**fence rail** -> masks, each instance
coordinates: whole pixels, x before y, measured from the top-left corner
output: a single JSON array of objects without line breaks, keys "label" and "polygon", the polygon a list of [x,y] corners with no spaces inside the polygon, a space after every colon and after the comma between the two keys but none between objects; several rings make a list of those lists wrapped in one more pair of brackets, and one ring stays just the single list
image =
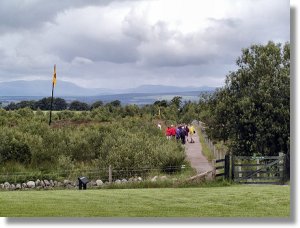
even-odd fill
[{"label": "fence rail", "polygon": [[70,179],[76,179],[80,176],[85,176],[91,179],[100,179],[104,182],[112,182],[118,179],[126,179],[139,176],[143,178],[147,177],[151,173],[159,173],[161,172],[169,174],[179,172],[185,169],[185,165],[177,165],[179,166],[155,167],[136,167],[124,168],[120,169],[110,166],[106,168],[93,169],[89,170],[86,169],[82,170],[61,170],[54,172],[44,172],[40,171],[24,172],[14,172],[0,173],[0,182],[14,182],[14,183],[40,179],[40,180],[47,179],[57,180]]},{"label": "fence rail", "polygon": [[226,154],[226,152],[219,150],[213,142],[208,136],[205,131],[204,123],[203,123],[200,121],[195,121],[194,124],[198,125],[201,131],[202,136],[203,134],[205,144],[206,144],[214,158],[218,160],[224,158],[224,157]]},{"label": "fence rail", "polygon": [[[218,150],[211,140],[210,140],[205,131],[205,124],[200,121],[194,121],[194,125],[195,124],[199,126],[205,142],[215,159],[213,160],[215,169],[215,176],[233,180],[233,181],[241,183],[255,183],[259,184],[264,183],[272,183],[281,184],[285,182],[289,177],[290,173],[289,169],[290,165],[289,157],[283,154],[284,153],[279,153],[279,156],[231,156],[227,155],[223,152]],[[223,165],[219,165],[218,163],[223,163]],[[264,180],[270,180],[270,182],[266,181]]]},{"label": "fence rail", "polygon": [[[264,183],[265,184],[282,184],[286,182],[288,177],[287,168],[287,162],[286,155],[280,153],[279,156],[253,157],[239,156],[230,156],[226,155],[224,159],[219,159],[215,161],[216,178],[222,176],[227,179],[231,178],[230,179],[236,182],[243,183],[260,184]],[[220,166],[217,164],[220,162],[224,162],[224,165]],[[219,172],[219,170],[224,170],[224,172]]]},{"label": "fence rail", "polygon": [[[222,176],[226,179],[228,180],[229,178],[229,156],[227,155],[225,155],[224,159],[220,159],[214,160],[215,168],[215,177],[219,177]],[[218,164],[221,163],[223,164]]]}]

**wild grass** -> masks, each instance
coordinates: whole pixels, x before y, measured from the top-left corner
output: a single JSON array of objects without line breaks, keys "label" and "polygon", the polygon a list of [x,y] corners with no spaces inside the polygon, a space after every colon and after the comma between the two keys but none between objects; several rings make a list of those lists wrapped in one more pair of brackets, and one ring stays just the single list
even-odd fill
[{"label": "wild grass", "polygon": [[186,180],[188,179],[180,178],[171,178],[163,180],[158,177],[157,181],[146,180],[139,182],[134,182],[118,183],[106,184],[95,188],[104,189],[126,189],[147,188],[181,188],[200,187],[221,187],[233,185],[235,184],[231,182],[223,180],[207,181],[203,180],[191,181]]},{"label": "wild grass", "polygon": [[205,157],[206,157],[209,162],[210,162],[214,159],[214,155],[213,154],[206,143],[203,135],[200,128],[197,128],[197,130],[199,138],[202,148],[202,152]]}]

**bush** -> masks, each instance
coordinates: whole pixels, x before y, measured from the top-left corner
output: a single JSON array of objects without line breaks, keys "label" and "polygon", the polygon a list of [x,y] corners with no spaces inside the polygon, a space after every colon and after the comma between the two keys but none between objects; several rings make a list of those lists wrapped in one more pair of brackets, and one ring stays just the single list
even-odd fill
[{"label": "bush", "polygon": [[[1,123],[3,127],[0,133],[0,158],[2,163],[11,162],[18,162],[25,165],[24,167],[32,171],[44,171],[50,173],[59,170],[72,170],[72,173],[68,174],[77,173],[82,169],[96,169],[100,170],[105,169],[111,164],[115,169],[138,168],[156,168],[162,170],[169,166],[180,166],[184,161],[185,155],[182,147],[174,141],[170,141],[166,139],[161,131],[157,129],[156,125],[147,119],[136,116],[121,118],[120,114],[122,109],[121,107],[113,107],[117,113],[113,113],[116,117],[106,115],[109,111],[109,107],[100,107],[92,111],[77,113],[69,111],[59,112],[55,115],[57,119],[65,119],[69,120],[66,125],[58,125],[48,126],[47,115],[36,114],[31,118],[27,118],[33,114],[31,110],[21,110],[8,112],[0,110],[3,114]],[[78,124],[73,120],[76,116],[79,120],[96,120],[100,117],[107,120],[114,120],[113,122],[109,122],[94,124]]]},{"label": "bush", "polygon": [[19,162],[23,164],[28,164],[31,160],[31,152],[29,147],[23,139],[21,134],[7,128],[0,132],[0,163],[4,163],[8,161],[14,161]]}]

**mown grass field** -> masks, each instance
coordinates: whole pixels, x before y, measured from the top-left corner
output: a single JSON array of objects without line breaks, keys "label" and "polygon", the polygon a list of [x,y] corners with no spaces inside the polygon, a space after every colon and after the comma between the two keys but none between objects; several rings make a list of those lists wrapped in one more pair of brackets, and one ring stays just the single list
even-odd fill
[{"label": "mown grass field", "polygon": [[79,191],[80,190],[16,191],[5,191],[0,192],[0,217],[47,217],[51,216],[56,217],[289,217],[290,213],[290,186],[273,186],[275,185],[260,186],[232,185],[227,187],[185,188],[166,188],[144,189],[103,189]]}]

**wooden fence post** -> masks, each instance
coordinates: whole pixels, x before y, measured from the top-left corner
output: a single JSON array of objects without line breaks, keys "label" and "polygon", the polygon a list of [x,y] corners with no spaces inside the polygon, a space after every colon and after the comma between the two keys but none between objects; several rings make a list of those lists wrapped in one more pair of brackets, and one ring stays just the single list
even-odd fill
[{"label": "wooden fence post", "polygon": [[213,149],[213,154],[215,159],[219,159],[216,155],[216,151],[214,146]]},{"label": "wooden fence post", "polygon": [[231,180],[234,181],[235,173],[234,159],[234,155],[231,155]]},{"label": "wooden fence post", "polygon": [[284,153],[280,152],[279,155],[279,172],[281,183],[284,184],[285,180],[285,157]]},{"label": "wooden fence post", "polygon": [[238,178],[242,178],[243,177],[243,173],[241,172],[242,170],[242,165],[241,167],[242,163],[242,159],[238,158],[237,161],[238,167],[237,168],[238,174],[237,172],[238,176],[237,174]]},{"label": "wooden fence post", "polygon": [[[256,165],[257,163],[256,170],[259,170],[260,168],[259,163],[260,165],[260,160],[258,159],[256,159]],[[260,173],[258,171],[257,176],[258,177],[260,177]]]},{"label": "wooden fence post", "polygon": [[216,159],[214,159],[212,160],[213,170],[212,174],[213,180],[215,178],[216,174]]},{"label": "wooden fence post", "polygon": [[289,180],[288,167],[289,167],[288,164],[289,160],[288,162],[288,155],[286,154],[284,154],[284,168],[283,166],[284,170],[284,182],[288,181]]},{"label": "wooden fence post", "polygon": [[112,183],[112,168],[110,164],[109,167],[109,183]]},{"label": "wooden fence post", "polygon": [[230,164],[229,155],[225,155],[225,165],[224,169],[225,177],[226,180],[229,180]]}]

